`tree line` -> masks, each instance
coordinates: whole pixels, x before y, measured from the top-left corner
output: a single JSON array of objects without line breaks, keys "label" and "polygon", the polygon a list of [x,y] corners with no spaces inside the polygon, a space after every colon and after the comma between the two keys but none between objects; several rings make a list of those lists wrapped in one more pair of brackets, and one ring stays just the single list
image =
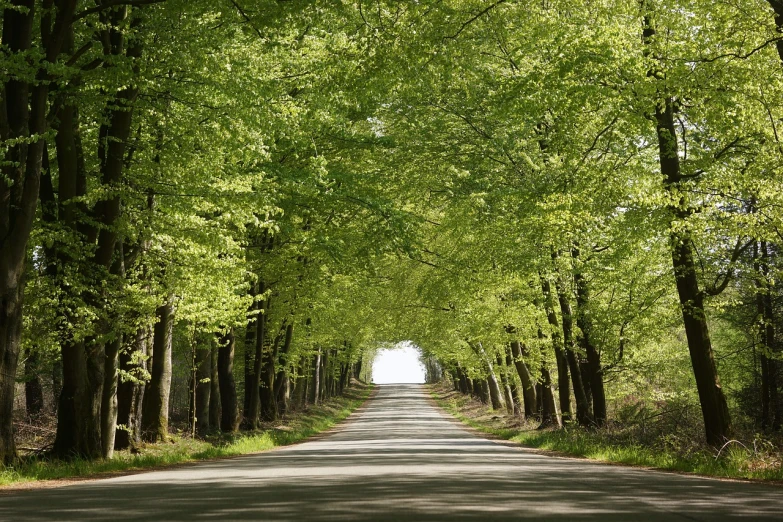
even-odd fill
[{"label": "tree line", "polygon": [[2,31],[0,118],[0,454],[7,465],[15,460],[13,421],[17,384],[23,381],[28,412],[43,409],[44,380],[56,397],[57,433],[52,452],[59,456],[110,457],[114,449],[166,438],[173,359],[186,362],[193,431],[251,429],[285,411],[342,391],[352,375],[366,370],[379,341],[413,340],[422,348],[431,377],[445,370],[459,389],[557,426],[567,421],[600,427],[628,397],[658,404],[677,399],[699,404],[708,443],[719,444],[732,434],[738,419],[768,431],[781,425],[779,247],[781,239],[783,76],[783,4],[775,0],[717,3],[698,0],[495,2],[464,0],[403,4],[375,0],[317,5],[302,1],[7,0],[0,3]]}]

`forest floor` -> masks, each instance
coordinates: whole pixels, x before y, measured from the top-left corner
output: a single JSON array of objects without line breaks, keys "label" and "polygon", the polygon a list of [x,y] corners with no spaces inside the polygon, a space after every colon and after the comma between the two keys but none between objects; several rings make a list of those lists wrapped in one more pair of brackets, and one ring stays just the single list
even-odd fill
[{"label": "forest floor", "polygon": [[540,449],[554,455],[577,457],[611,463],[714,477],[783,483],[783,443],[778,439],[764,438],[757,434],[747,433],[717,449],[700,442],[703,436],[697,423],[678,422],[677,428],[667,431],[671,426],[639,426],[632,423],[626,424],[612,423],[603,429],[586,429],[572,424],[563,429],[538,429],[538,423],[492,409],[480,401],[455,391],[446,383],[430,385],[430,392],[436,403],[463,423],[484,434],[495,438],[516,442],[524,446]]},{"label": "forest floor", "polygon": [[[254,431],[242,431],[232,434],[218,433],[202,438],[194,438],[184,430],[172,428],[169,443],[144,444],[135,449],[115,452],[114,459],[92,461],[77,459],[66,461],[49,459],[43,454],[32,452],[22,456],[19,463],[13,468],[5,468],[0,465],[0,492],[11,490],[44,487],[55,487],[81,480],[89,480],[153,469],[165,468],[185,463],[224,458],[266,451],[281,446],[293,444],[318,434],[329,431],[366,401],[375,387],[371,385],[355,381],[346,391],[343,396],[330,399],[317,406],[309,406],[306,410],[291,412],[278,421],[262,425],[261,429]],[[37,433],[51,431],[51,426],[38,429],[26,428]]]}]

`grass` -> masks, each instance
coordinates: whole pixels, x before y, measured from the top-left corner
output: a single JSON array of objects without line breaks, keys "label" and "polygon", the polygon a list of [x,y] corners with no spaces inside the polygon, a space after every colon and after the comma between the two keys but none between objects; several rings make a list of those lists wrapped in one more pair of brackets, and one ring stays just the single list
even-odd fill
[{"label": "grass", "polygon": [[14,486],[38,481],[98,477],[103,474],[153,469],[185,463],[256,453],[295,443],[331,428],[346,418],[368,398],[373,386],[360,384],[349,389],[345,396],[332,399],[318,406],[294,415],[275,426],[262,431],[246,432],[203,439],[196,439],[189,437],[173,436],[171,442],[143,445],[136,454],[126,451],[116,452],[114,459],[94,461],[79,459],[65,461],[44,459],[39,457],[24,457],[13,467],[0,467],[0,487]]},{"label": "grass", "polygon": [[563,429],[550,429],[538,430],[530,424],[509,425],[509,417],[505,413],[493,412],[483,405],[469,398],[433,386],[431,393],[436,402],[445,410],[462,422],[477,430],[501,439],[516,442],[525,446],[551,451],[563,455],[585,458],[598,461],[724,478],[760,480],[767,481],[783,481],[783,467],[781,463],[781,450],[759,440],[751,443],[731,441],[719,451],[705,445],[684,454],[673,447],[668,450],[664,444],[648,445],[628,437],[622,438],[603,430],[590,430],[574,426]]}]

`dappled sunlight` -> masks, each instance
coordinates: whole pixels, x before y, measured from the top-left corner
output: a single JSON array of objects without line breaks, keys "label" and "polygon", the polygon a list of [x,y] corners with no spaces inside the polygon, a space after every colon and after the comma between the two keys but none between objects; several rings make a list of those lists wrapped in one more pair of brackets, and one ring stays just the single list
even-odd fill
[{"label": "dappled sunlight", "polygon": [[425,388],[417,385],[380,385],[377,395],[337,431],[312,441],[260,455],[254,455],[0,498],[0,519],[18,521],[136,519],[177,520],[374,521],[414,521],[457,520],[466,521],[568,520],[605,521],[732,520],[738,517],[756,521],[779,519],[783,500],[777,487],[655,472],[543,455],[520,447],[476,437],[431,405]]}]

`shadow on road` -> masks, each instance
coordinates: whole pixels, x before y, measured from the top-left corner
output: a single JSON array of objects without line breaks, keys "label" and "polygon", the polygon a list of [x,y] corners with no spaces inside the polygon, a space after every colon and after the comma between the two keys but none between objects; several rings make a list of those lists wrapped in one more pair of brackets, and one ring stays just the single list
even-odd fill
[{"label": "shadow on road", "polygon": [[0,520],[29,521],[54,520],[249,520],[304,521],[455,520],[474,521],[497,520],[633,520],[779,520],[783,519],[783,491],[777,487],[666,474],[544,456],[477,438],[461,429],[430,405],[420,385],[384,385],[368,406],[340,430],[323,439],[257,455],[46,490],[38,490],[0,498]]}]

